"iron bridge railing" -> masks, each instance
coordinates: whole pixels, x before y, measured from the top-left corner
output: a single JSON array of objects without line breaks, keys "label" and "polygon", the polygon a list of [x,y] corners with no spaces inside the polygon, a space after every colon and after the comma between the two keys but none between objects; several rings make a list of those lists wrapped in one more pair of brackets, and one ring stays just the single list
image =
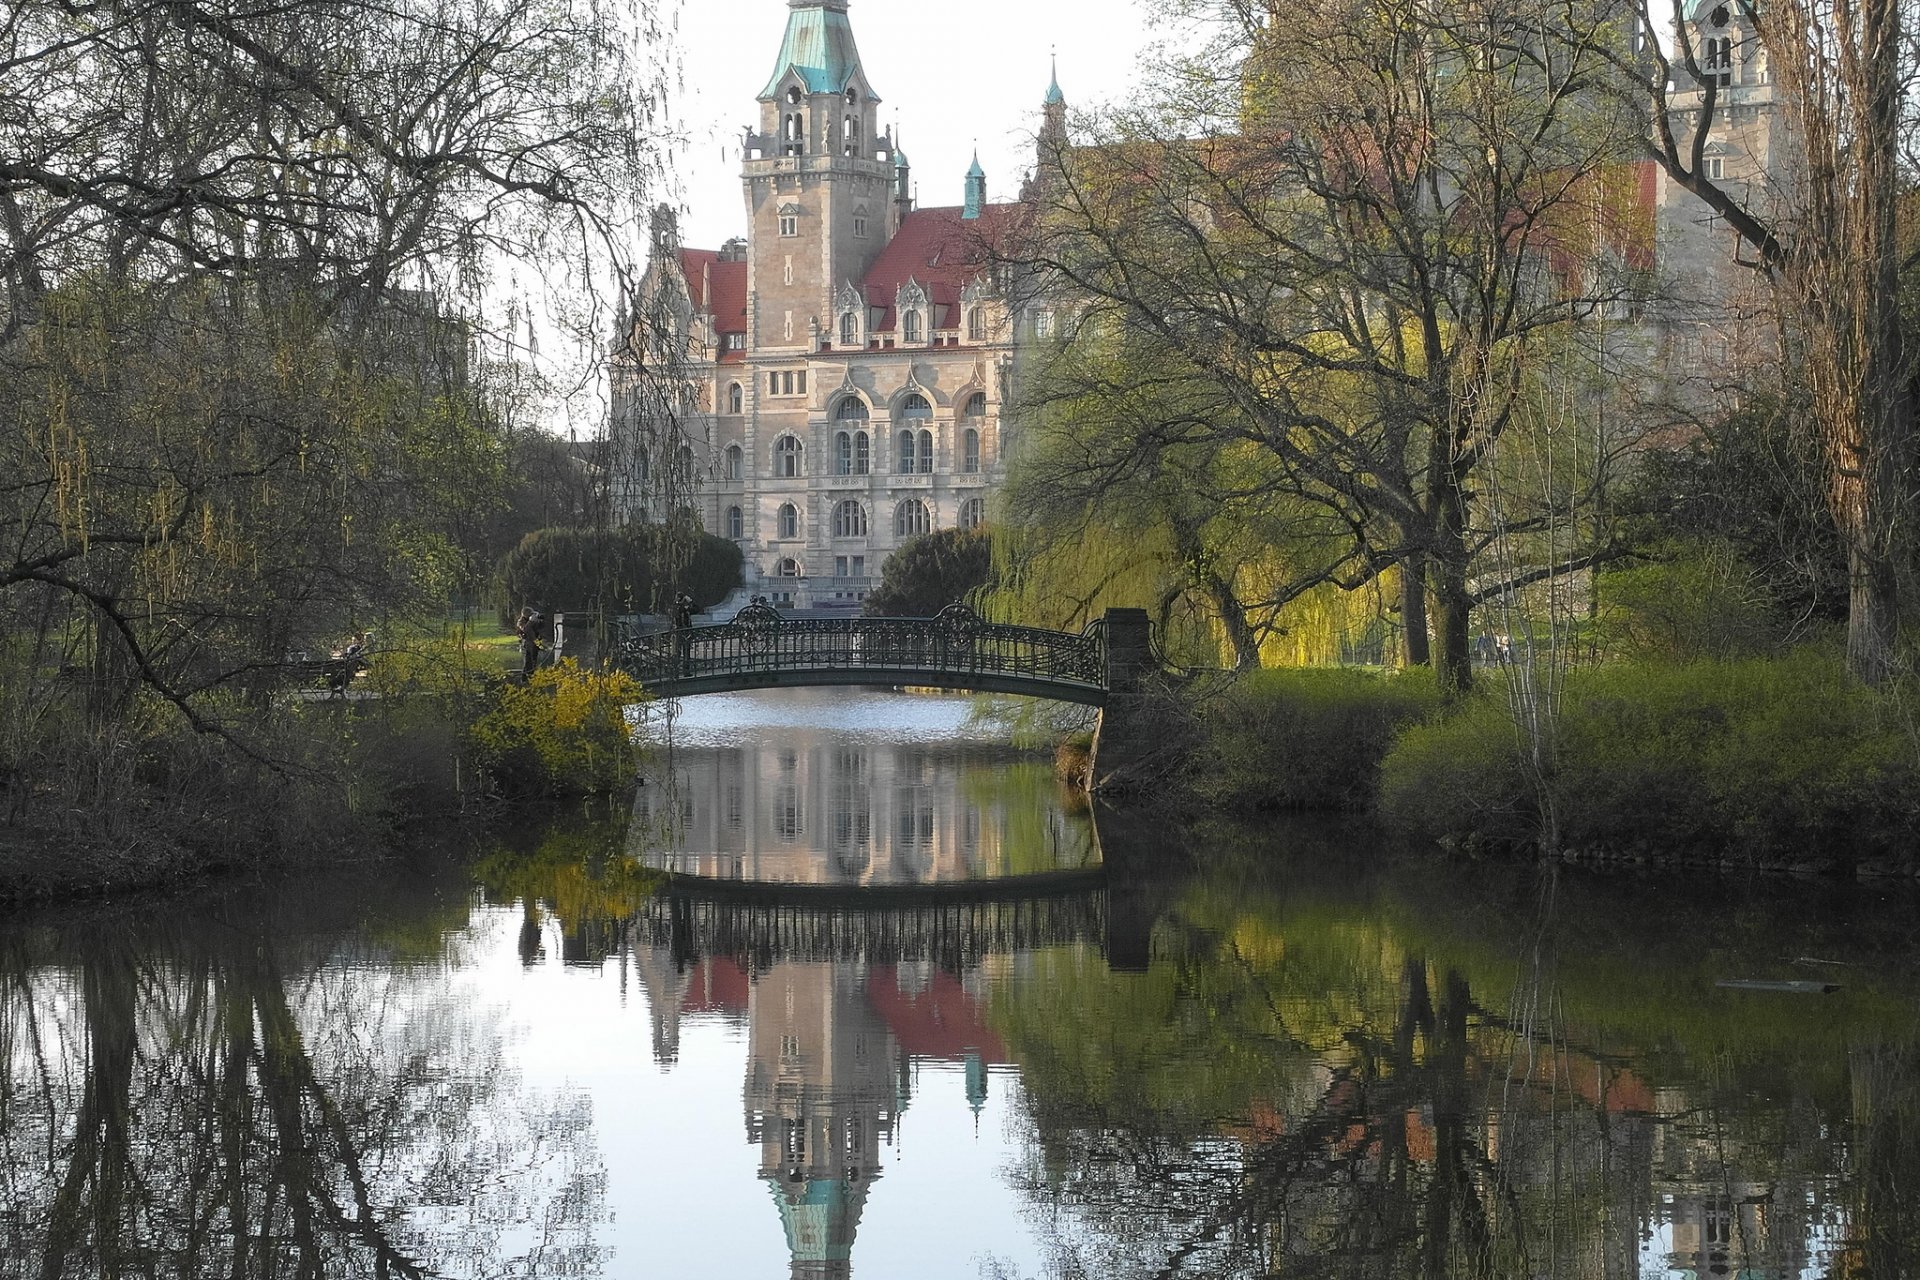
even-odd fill
[{"label": "iron bridge railing", "polygon": [[1108,679],[1104,623],[1098,619],[1079,634],[988,622],[968,606],[951,605],[934,618],[849,617],[845,618],[787,618],[758,597],[726,623],[677,629],[624,639],[618,646],[618,665],[654,692],[668,697],[677,689],[765,677],[774,682],[801,684],[809,673],[869,673],[890,683],[938,683],[965,687],[969,679],[1001,687],[1023,683],[1103,694]]}]

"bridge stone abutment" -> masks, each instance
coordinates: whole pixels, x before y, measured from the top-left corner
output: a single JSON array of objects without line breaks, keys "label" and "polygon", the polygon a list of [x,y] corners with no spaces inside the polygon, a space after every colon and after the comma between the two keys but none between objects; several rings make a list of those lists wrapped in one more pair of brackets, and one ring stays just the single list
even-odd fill
[{"label": "bridge stone abutment", "polygon": [[1150,618],[1145,609],[1113,607],[1104,614],[1108,693],[1097,722],[1089,769],[1089,789],[1111,793],[1133,789],[1158,772],[1155,764],[1159,753],[1149,705],[1151,680],[1161,669],[1152,651]]}]

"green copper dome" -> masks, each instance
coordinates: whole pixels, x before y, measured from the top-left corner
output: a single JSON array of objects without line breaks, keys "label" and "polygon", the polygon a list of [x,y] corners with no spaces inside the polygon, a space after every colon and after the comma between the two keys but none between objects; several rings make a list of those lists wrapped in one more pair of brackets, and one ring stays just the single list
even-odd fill
[{"label": "green copper dome", "polygon": [[773,74],[758,99],[774,98],[784,77],[791,71],[800,78],[807,94],[844,93],[861,63],[847,14],[846,0],[790,0],[789,18]]}]

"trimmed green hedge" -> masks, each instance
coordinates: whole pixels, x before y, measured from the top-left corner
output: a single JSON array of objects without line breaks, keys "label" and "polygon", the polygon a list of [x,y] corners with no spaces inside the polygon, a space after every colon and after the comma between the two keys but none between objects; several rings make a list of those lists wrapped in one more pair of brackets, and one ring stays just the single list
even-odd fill
[{"label": "trimmed green hedge", "polygon": [[1643,856],[1654,861],[1708,861],[1769,867],[1902,867],[1920,827],[1919,749],[1894,697],[1854,686],[1832,654],[1804,650],[1781,658],[1604,667],[1574,674],[1537,770],[1500,689],[1490,690],[1447,716],[1404,732],[1381,766],[1381,816],[1404,830],[1462,846],[1519,847],[1547,840],[1574,854]]}]

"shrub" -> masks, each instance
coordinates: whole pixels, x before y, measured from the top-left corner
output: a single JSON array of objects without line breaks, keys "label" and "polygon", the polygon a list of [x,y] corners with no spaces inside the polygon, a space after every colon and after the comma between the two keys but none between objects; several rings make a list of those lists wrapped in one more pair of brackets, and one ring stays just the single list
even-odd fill
[{"label": "shrub", "polygon": [[620,671],[585,670],[569,660],[539,670],[526,685],[502,685],[491,708],[472,727],[482,764],[502,790],[510,794],[593,794],[613,791],[630,783],[639,757],[624,708],[643,699],[639,684]]},{"label": "shrub", "polygon": [[1381,810],[1391,822],[1419,833],[1469,844],[1510,845],[1536,839],[1544,803],[1551,803],[1560,848],[1583,853],[1633,854],[1666,861],[1706,860],[1772,867],[1858,864],[1899,858],[1920,823],[1913,743],[1896,718],[1892,698],[1851,684],[1835,656],[1803,649],[1782,658],[1605,667],[1574,675],[1554,725],[1550,767],[1538,781],[1530,780],[1521,739],[1497,694],[1482,696],[1447,720],[1407,732],[1382,765]]},{"label": "shrub", "polygon": [[864,611],[871,616],[931,617],[950,604],[963,602],[992,584],[991,538],[986,530],[943,529],[911,539],[888,557],[882,569],[882,580],[866,599]]},{"label": "shrub", "polygon": [[1623,657],[1676,661],[1749,656],[1771,652],[1776,646],[1776,619],[1766,583],[1723,542],[1671,543],[1663,559],[1598,574],[1596,582],[1602,603],[1600,640],[1609,652]]},{"label": "shrub", "polygon": [[1373,802],[1380,763],[1399,731],[1436,711],[1439,705],[1438,687],[1425,672],[1393,675],[1338,668],[1266,669],[1242,675],[1202,711],[1204,744],[1195,763],[1198,789],[1217,801],[1242,808],[1365,809]]},{"label": "shrub", "polygon": [[612,614],[664,612],[674,595],[685,592],[699,610],[723,600],[742,580],[742,553],[736,544],[686,525],[635,525],[617,530],[558,528],[530,532],[502,561],[496,575],[495,600],[503,623],[524,605],[548,612],[597,608]]}]

